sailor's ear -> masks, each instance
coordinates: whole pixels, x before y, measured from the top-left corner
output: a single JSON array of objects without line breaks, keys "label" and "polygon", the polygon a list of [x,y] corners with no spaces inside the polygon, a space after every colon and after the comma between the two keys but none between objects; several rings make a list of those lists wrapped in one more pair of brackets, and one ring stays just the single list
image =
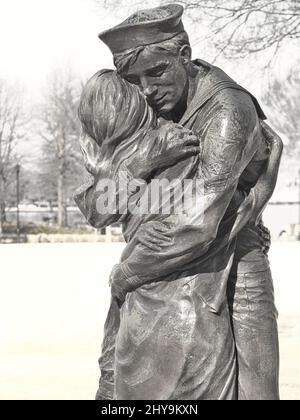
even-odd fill
[{"label": "sailor's ear", "polygon": [[186,64],[190,62],[191,58],[191,49],[190,45],[186,44],[182,46],[179,51],[179,56],[181,57],[183,64]]}]

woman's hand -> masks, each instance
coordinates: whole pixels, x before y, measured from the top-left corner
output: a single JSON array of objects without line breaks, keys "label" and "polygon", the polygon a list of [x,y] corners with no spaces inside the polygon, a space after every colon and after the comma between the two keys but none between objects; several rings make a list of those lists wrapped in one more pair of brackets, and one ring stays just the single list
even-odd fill
[{"label": "woman's hand", "polygon": [[189,157],[199,155],[200,151],[199,138],[193,134],[191,130],[188,130],[177,124],[172,123],[168,123],[163,126],[154,130],[149,131],[145,136],[140,145],[135,157],[131,162],[127,162],[127,166],[133,177],[136,178],[148,179],[154,171],[172,166],[178,162]]},{"label": "woman's hand", "polygon": [[267,142],[270,146],[271,150],[274,148],[278,148],[280,152],[280,157],[283,150],[283,143],[281,138],[265,121],[261,121],[261,125],[263,133],[264,136]]},{"label": "woman's hand", "polygon": [[264,226],[262,222],[259,222],[257,226],[259,230],[262,248],[264,254],[267,256],[271,246],[271,235],[270,230],[266,227]]},{"label": "woman's hand", "polygon": [[261,122],[261,124],[264,136],[270,148],[270,155],[265,170],[259,178],[256,184],[253,188],[252,191],[255,197],[255,208],[252,216],[250,222],[255,224],[259,223],[261,215],[264,209],[271,197],[274,191],[276,185],[280,163],[281,158],[283,149],[283,143],[281,139],[275,132],[271,127],[264,122]]}]

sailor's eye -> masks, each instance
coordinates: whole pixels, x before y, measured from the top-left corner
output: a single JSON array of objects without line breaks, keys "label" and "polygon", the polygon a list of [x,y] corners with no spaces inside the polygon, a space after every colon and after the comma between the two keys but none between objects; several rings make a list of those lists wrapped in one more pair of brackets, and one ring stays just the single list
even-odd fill
[{"label": "sailor's eye", "polygon": [[125,78],[128,82],[132,84],[139,85],[140,83],[140,81],[138,77],[132,76],[125,76]]},{"label": "sailor's eye", "polygon": [[162,66],[158,68],[152,70],[148,72],[148,76],[153,77],[157,77],[161,76],[164,72],[167,66],[165,65],[163,66]]}]

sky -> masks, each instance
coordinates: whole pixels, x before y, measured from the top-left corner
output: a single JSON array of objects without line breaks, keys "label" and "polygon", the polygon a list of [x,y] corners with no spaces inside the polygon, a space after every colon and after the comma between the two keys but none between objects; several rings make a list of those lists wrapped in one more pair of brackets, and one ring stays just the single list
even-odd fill
[{"label": "sky", "polygon": [[98,8],[97,13],[93,7],[94,3],[90,0],[0,0],[0,77],[11,80],[17,80],[24,84],[31,89],[33,94],[37,93],[45,82],[52,69],[68,66],[72,67],[76,73],[84,75],[92,74],[102,67],[112,66],[112,60],[108,49],[98,40],[97,35],[103,28],[108,27],[118,22],[106,12]]},{"label": "sky", "polygon": [[[101,68],[112,68],[113,64],[110,51],[97,37],[98,33],[119,23],[127,17],[129,13],[125,7],[119,8],[115,12],[109,11],[101,5],[101,0],[97,3],[93,0],[0,0],[0,77],[12,82],[17,81],[27,90],[27,100],[34,105],[40,101],[47,86],[47,81],[52,71],[61,68],[71,68],[75,74],[85,80]],[[223,68],[232,78],[249,90],[261,101],[264,109],[263,94],[274,77],[279,77],[283,82],[290,67],[300,60],[300,47],[289,43],[281,51],[269,72],[263,74],[261,70],[268,57],[263,53],[256,57],[229,62],[220,57],[216,64]],[[198,57],[210,61],[214,57],[215,53],[207,43],[203,42],[194,43],[200,36],[206,34],[205,22],[198,26],[192,26],[185,15],[183,20],[192,44],[194,58]],[[127,5],[132,6],[137,0],[128,0]]]},{"label": "sky", "polygon": [[[45,85],[51,71],[58,68],[71,67],[75,73],[84,78],[90,76],[101,68],[113,66],[111,55],[108,49],[96,36],[99,32],[117,24],[128,16],[128,10],[120,7],[117,12],[107,11],[98,0],[97,8],[94,0],[0,0],[0,77],[13,81],[17,80],[27,88],[33,98],[37,97]],[[237,62],[227,62],[221,58],[217,63],[237,81],[252,91],[256,95],[260,96],[271,76],[257,72],[257,68],[267,59],[262,55],[258,58],[251,58]],[[296,48],[292,46],[282,51],[272,69],[275,73],[284,78],[286,71],[297,57]],[[194,48],[194,57],[199,57],[210,61],[214,54],[209,45],[199,42]],[[189,33],[192,42],[199,37],[200,29],[205,34],[205,27],[197,27],[197,34],[186,18],[184,18],[185,25]],[[134,4],[136,0],[130,0],[127,4]]]}]

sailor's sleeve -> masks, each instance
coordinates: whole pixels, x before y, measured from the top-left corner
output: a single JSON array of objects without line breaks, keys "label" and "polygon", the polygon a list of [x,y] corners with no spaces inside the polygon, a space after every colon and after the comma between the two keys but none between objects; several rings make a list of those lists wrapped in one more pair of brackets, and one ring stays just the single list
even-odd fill
[{"label": "sailor's sleeve", "polygon": [[220,224],[237,188],[239,178],[257,151],[259,123],[251,98],[247,102],[247,94],[246,99],[239,106],[222,109],[215,116],[208,125],[205,136],[203,154],[203,162],[200,173],[204,185],[200,198],[202,202],[202,212],[191,221],[174,229],[173,234],[173,242],[169,245],[164,247],[161,252],[156,253],[139,244],[129,258],[122,263],[122,269],[127,276],[132,276],[136,280],[136,276],[153,278],[158,272],[160,276],[169,274],[179,269],[185,264],[205,254],[217,236]]}]

